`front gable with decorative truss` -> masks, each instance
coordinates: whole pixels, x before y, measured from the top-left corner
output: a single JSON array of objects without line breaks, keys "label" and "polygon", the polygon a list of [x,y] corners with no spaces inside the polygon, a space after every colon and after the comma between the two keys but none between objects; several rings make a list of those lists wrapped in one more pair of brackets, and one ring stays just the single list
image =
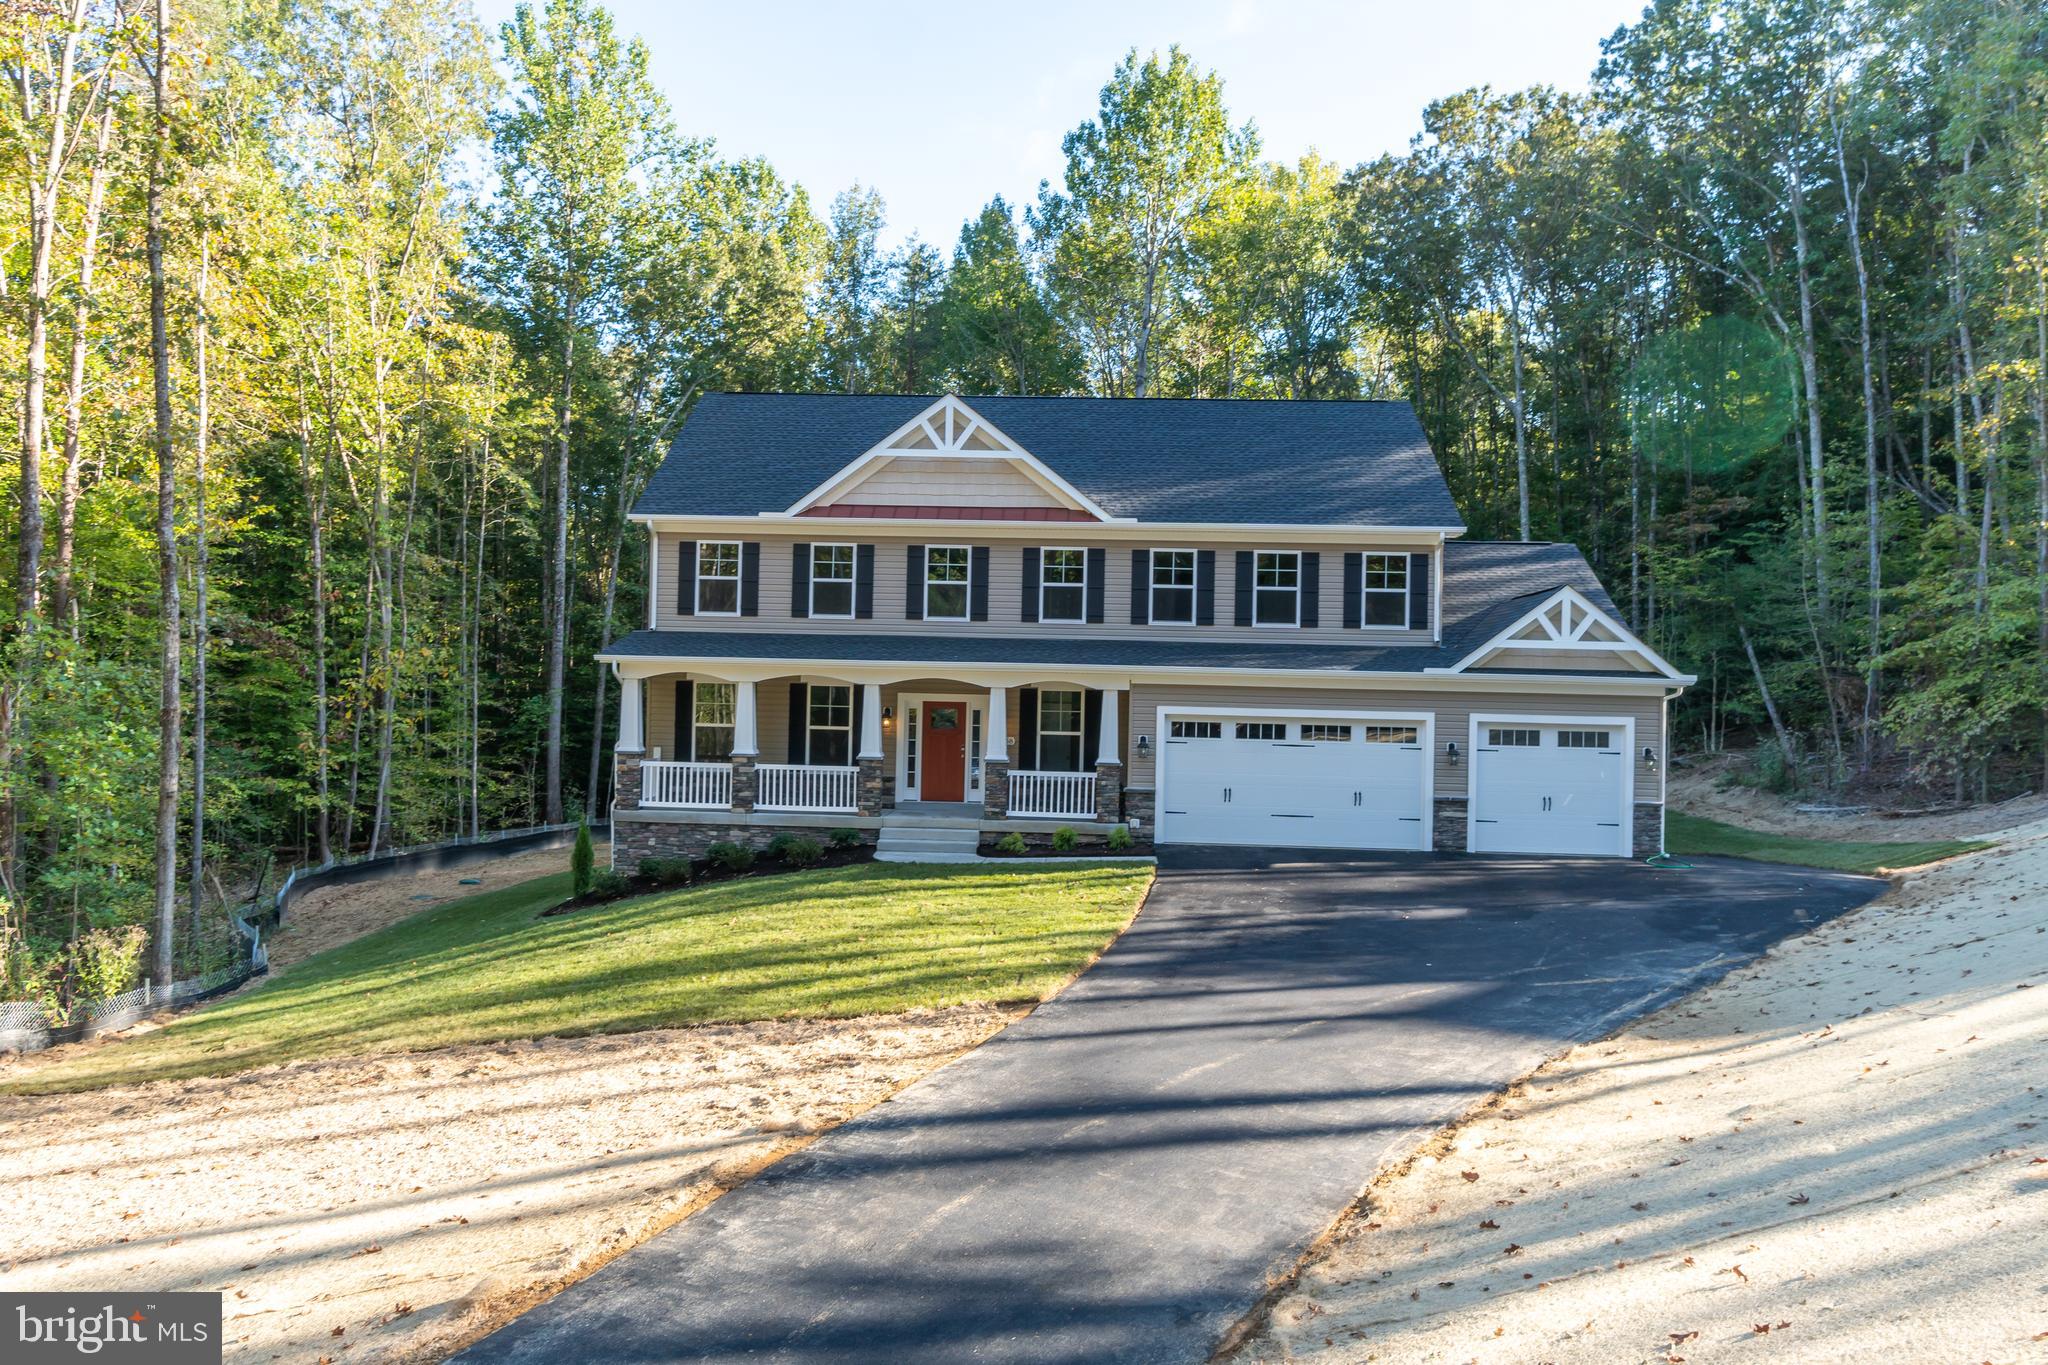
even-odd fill
[{"label": "front gable with decorative truss", "polygon": [[809,492],[784,512],[789,516],[877,519],[1112,522],[1117,520],[957,397],[948,394]]},{"label": "front gable with decorative truss", "polygon": [[1453,665],[1424,671],[1431,673],[1456,674],[1486,670],[1616,672],[1636,673],[1689,685],[1694,679],[1674,668],[1618,620],[1571,586],[1559,588]]}]

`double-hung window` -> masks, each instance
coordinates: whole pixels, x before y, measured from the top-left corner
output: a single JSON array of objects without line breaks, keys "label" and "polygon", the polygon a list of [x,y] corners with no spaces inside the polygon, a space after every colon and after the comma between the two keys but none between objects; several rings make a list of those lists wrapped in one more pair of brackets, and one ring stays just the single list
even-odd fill
[{"label": "double-hung window", "polygon": [[808,689],[808,764],[827,766],[848,766],[852,764],[852,693],[849,685],[814,685]]},{"label": "double-hung window", "polygon": [[728,762],[732,758],[736,700],[736,685],[729,682],[697,682],[693,688],[692,742],[691,756],[698,762]]},{"label": "double-hung window", "polygon": [[1192,550],[1155,550],[1151,554],[1151,584],[1150,619],[1153,623],[1194,624],[1197,575],[1196,552]]},{"label": "double-hung window", "polygon": [[1044,622],[1078,623],[1085,620],[1086,568],[1086,551],[1079,548],[1043,548],[1040,552],[1041,559],[1039,619]]},{"label": "double-hung window", "polygon": [[1291,551],[1261,551],[1256,554],[1254,586],[1254,624],[1261,626],[1298,626],[1300,617],[1300,553]]},{"label": "double-hung window", "polygon": [[1389,628],[1405,628],[1408,623],[1408,581],[1409,560],[1406,554],[1365,554],[1363,564],[1363,623],[1366,627]]},{"label": "double-hung window", "polygon": [[855,548],[853,544],[813,544],[811,548],[809,615],[815,617],[851,619],[854,614]]},{"label": "double-hung window", "polygon": [[927,548],[924,619],[962,621],[969,619],[970,548],[965,546],[932,546]]},{"label": "double-hung window", "polygon": [[1039,692],[1038,768],[1042,771],[1068,772],[1081,770],[1082,765],[1083,723],[1082,695],[1080,691],[1047,689]]},{"label": "double-hung window", "polygon": [[696,613],[702,615],[739,615],[740,602],[741,546],[738,541],[703,541],[698,543],[696,583],[697,594]]}]

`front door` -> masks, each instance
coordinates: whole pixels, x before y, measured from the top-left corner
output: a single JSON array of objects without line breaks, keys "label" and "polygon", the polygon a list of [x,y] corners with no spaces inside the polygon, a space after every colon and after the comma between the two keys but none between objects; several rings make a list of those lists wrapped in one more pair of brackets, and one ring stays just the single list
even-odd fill
[{"label": "front door", "polygon": [[926,801],[965,801],[966,709],[961,703],[931,702],[924,706],[920,741],[924,769],[920,786],[920,797]]}]

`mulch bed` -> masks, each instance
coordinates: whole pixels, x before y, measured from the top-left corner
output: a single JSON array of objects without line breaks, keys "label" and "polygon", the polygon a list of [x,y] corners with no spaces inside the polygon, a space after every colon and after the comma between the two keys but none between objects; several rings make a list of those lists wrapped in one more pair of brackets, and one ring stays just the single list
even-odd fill
[{"label": "mulch bed", "polygon": [[776,861],[764,852],[757,852],[755,864],[746,870],[736,870],[701,859],[691,859],[692,876],[686,881],[660,879],[638,874],[627,879],[620,889],[602,892],[596,891],[567,900],[542,912],[540,917],[550,917],[596,907],[620,900],[662,891],[696,887],[738,879],[754,879],[857,865],[874,861],[873,846],[862,845],[845,849],[826,848],[819,860],[802,868]]}]

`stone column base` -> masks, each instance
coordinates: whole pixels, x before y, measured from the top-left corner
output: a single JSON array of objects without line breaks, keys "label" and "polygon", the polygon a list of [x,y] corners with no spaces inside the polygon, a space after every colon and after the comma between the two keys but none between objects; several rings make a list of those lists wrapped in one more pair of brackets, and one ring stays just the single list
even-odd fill
[{"label": "stone column base", "polygon": [[984,762],[983,780],[984,790],[983,813],[985,819],[1006,819],[1008,814],[1008,780],[1010,765],[1008,761],[991,759]]},{"label": "stone column base", "polygon": [[1098,763],[1095,768],[1096,782],[1096,805],[1095,818],[1098,822],[1113,823],[1122,820],[1122,797],[1123,769],[1121,763]]},{"label": "stone column base", "polygon": [[758,791],[758,777],[755,758],[751,755],[732,758],[732,810],[737,813],[752,813],[755,808]]},{"label": "stone column base", "polygon": [[856,813],[863,816],[875,816],[882,812],[886,797],[883,773],[883,760],[879,758],[862,758],[857,761]]},{"label": "stone column base", "polygon": [[1433,822],[1433,849],[1437,852],[1463,852],[1469,850],[1468,800],[1463,797],[1438,797],[1434,803]]}]

